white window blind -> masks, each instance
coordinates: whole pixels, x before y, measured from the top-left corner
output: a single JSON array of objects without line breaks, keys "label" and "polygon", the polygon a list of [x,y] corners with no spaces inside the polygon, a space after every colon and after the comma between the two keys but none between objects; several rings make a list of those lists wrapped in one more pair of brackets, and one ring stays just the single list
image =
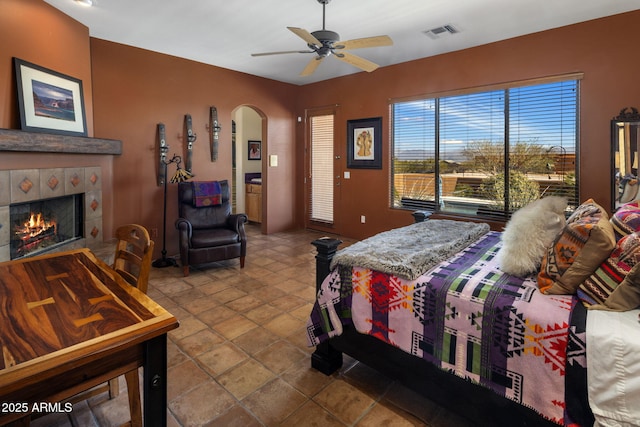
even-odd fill
[{"label": "white window blind", "polygon": [[310,220],[329,223],[333,223],[333,201],[334,197],[333,174],[334,120],[334,115],[311,116],[311,183]]}]

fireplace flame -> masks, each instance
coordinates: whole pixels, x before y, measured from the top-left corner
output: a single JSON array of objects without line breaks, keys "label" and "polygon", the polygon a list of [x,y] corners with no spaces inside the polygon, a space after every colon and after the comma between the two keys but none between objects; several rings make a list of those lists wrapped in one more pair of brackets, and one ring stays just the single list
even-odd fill
[{"label": "fireplace flame", "polygon": [[29,220],[25,222],[22,228],[18,228],[16,234],[23,240],[33,239],[43,233],[50,234],[52,231],[55,235],[56,222],[52,220],[44,220],[42,213],[31,213]]}]

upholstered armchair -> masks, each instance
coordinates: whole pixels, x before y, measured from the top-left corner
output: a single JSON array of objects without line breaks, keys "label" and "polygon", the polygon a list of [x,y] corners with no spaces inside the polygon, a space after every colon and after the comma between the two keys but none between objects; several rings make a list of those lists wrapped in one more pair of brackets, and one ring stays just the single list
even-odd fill
[{"label": "upholstered armchair", "polygon": [[[246,237],[244,225],[247,220],[246,214],[232,214],[231,209],[229,183],[225,180],[217,182],[182,182],[178,184],[179,217],[176,222],[176,227],[179,231],[179,240],[181,263],[183,270],[184,276],[189,276],[189,266],[236,258],[240,257],[240,265],[243,269],[246,253]],[[213,188],[214,183],[217,194],[212,194],[202,202],[202,188]]]}]

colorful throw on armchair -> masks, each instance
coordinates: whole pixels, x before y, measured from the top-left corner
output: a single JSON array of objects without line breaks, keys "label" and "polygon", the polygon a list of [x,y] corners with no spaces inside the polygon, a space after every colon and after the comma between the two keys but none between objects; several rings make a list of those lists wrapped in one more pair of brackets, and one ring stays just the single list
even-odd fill
[{"label": "colorful throw on armchair", "polygon": [[217,181],[192,181],[194,198],[194,207],[201,207],[218,206],[222,204],[222,195],[220,183]]}]

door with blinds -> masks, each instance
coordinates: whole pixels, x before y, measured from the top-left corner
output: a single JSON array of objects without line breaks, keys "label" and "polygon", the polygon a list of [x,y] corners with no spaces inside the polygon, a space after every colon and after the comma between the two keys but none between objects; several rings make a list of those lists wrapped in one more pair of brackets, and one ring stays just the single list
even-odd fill
[{"label": "door with blinds", "polygon": [[336,172],[334,168],[334,126],[335,116],[334,112],[325,110],[308,114],[308,134],[306,150],[307,155],[306,200],[306,223],[308,228],[322,229],[333,228],[334,224],[334,202],[338,183],[334,179]]}]

